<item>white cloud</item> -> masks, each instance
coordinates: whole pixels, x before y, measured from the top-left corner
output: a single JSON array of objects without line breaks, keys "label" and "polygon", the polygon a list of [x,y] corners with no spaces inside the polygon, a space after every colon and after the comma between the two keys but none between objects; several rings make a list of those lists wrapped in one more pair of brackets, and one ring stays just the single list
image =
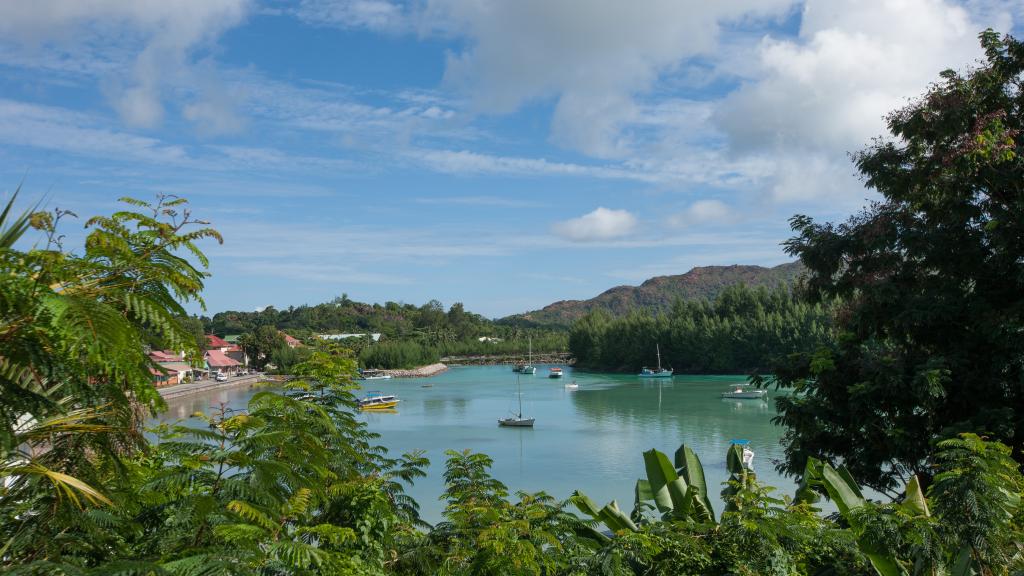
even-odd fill
[{"label": "white cloud", "polygon": [[582,216],[554,224],[552,228],[556,234],[571,241],[578,242],[585,242],[607,240],[624,237],[633,231],[637,223],[636,216],[625,210],[616,210],[599,207],[593,211]]},{"label": "white cloud", "polygon": [[719,200],[701,200],[693,203],[684,211],[669,217],[670,224],[677,226],[695,226],[725,223],[733,217],[733,211],[729,206]]},{"label": "white cloud", "polygon": [[[165,114],[164,93],[168,87],[183,87],[195,84],[189,56],[195,48],[212,42],[224,31],[240,23],[248,12],[250,0],[34,0],[27,2],[5,2],[0,10],[0,53],[10,52],[2,61],[24,65],[54,66],[92,74],[103,73],[111,75],[105,81],[111,105],[128,125],[150,129],[160,124]],[[203,102],[203,94],[194,94],[195,101]],[[67,57],[53,58],[55,52]]]},{"label": "white cloud", "polygon": [[102,119],[56,107],[44,106],[10,100],[0,99],[0,141],[12,146],[27,146],[82,155],[122,160],[154,162],[164,164],[177,164],[189,160],[185,149],[179,146],[167,145],[157,139],[104,129]]},{"label": "white cloud", "polygon": [[439,172],[445,173],[469,175],[476,174],[499,174],[529,177],[534,176],[577,176],[597,178],[622,179],[656,182],[660,176],[632,170],[628,167],[597,165],[588,165],[550,161],[543,158],[527,158],[482,154],[466,150],[445,150],[411,149],[405,153],[411,159]]},{"label": "white cloud", "polygon": [[757,65],[747,83],[719,103],[714,121],[727,135],[730,154],[767,158],[776,164],[775,174],[766,181],[766,192],[777,201],[837,200],[858,205],[865,194],[861,185],[849,175],[853,172],[847,153],[863,149],[873,137],[886,133],[884,116],[920,94],[947,68],[965,68],[982,55],[975,36],[988,25],[1009,27],[1009,13],[987,10],[972,15],[966,7],[943,0],[806,0],[798,38],[789,39],[764,38],[757,50]]},{"label": "white cloud", "polygon": [[640,4],[610,0],[520,0],[513,2],[482,3],[471,0],[436,0],[429,2],[420,25],[468,39],[468,48],[448,58],[445,76],[446,82],[467,92],[477,110],[495,113],[509,113],[530,100],[553,98],[556,102],[551,135],[556,142],[601,157],[620,157],[629,153],[628,142],[620,140],[621,131],[640,115],[633,97],[653,90],[661,75],[673,72],[690,57],[715,51],[722,22],[753,15],[776,15],[784,13],[794,0],[742,1],[710,3],[699,0],[653,0]]},{"label": "white cloud", "polygon": [[303,0],[291,12],[296,16],[307,23],[345,28],[365,27],[371,29],[385,31],[397,31],[405,28],[409,25],[408,16],[399,4],[383,0]]}]

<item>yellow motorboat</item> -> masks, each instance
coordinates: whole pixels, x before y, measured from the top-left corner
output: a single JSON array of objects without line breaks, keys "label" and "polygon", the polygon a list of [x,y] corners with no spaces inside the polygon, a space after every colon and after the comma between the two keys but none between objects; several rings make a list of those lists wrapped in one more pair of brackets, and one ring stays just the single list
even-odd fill
[{"label": "yellow motorboat", "polygon": [[387,395],[380,392],[369,392],[366,396],[358,401],[360,410],[391,410],[395,409],[400,401],[395,394]]}]

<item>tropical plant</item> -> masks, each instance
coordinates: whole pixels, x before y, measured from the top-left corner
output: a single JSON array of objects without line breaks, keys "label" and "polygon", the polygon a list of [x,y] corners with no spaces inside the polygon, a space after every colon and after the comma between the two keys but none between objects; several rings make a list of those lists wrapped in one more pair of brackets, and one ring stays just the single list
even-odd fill
[{"label": "tropical plant", "polygon": [[[118,487],[101,485],[113,469],[123,469],[122,459],[145,445],[137,425],[140,407],[155,408],[163,404],[152,385],[151,365],[141,344],[148,333],[197,356],[194,337],[176,321],[186,315],[182,303],[191,300],[200,302],[207,261],[195,242],[221,237],[203,221],[193,218],[184,199],[160,195],[154,204],[124,197],[123,202],[140,211],[127,210],[88,220],[83,254],[65,251],[57,228],[62,218],[75,216],[68,211],[12,213],[13,196],[0,215],[0,461],[6,480],[0,491],[0,507],[6,516],[0,533],[7,558],[45,558],[62,544],[61,538],[103,527],[102,513],[87,505],[110,502],[109,493]],[[18,241],[31,227],[45,234],[46,246],[18,250]]]},{"label": "tropical plant", "polygon": [[788,501],[770,496],[773,489],[759,485],[753,471],[742,462],[742,446],[733,443],[728,450],[726,460],[730,475],[722,492],[727,505],[717,522],[709,499],[702,465],[696,454],[684,444],[676,451],[674,466],[663,453],[653,449],[643,453],[648,478],[637,480],[633,513],[628,517],[613,501],[601,509],[578,490],[570,499],[584,514],[608,527],[614,535],[601,537],[602,549],[592,555],[591,566],[603,567],[603,573],[654,574],[864,574],[867,568],[849,532],[838,529],[822,518],[804,500]]},{"label": "tropical plant", "polygon": [[596,547],[595,533],[575,516],[564,511],[566,503],[557,501],[545,493],[517,493],[515,502],[509,502],[507,487],[488,473],[493,461],[488,456],[468,451],[458,452],[449,450],[444,478],[446,483],[444,520],[431,530],[422,545],[408,554],[401,565],[412,572],[424,574],[465,575],[531,575],[571,573],[579,558]]},{"label": "tropical plant", "polygon": [[1024,290],[1022,261],[1024,230],[1024,156],[1019,136],[1024,127],[1024,44],[988,30],[980,38],[985,57],[980,66],[962,73],[946,70],[921,98],[887,116],[889,135],[854,157],[866,184],[879,192],[881,199],[843,224],[818,223],[803,215],[790,220],[796,236],[787,243],[787,252],[800,258],[808,270],[806,294],[816,300],[842,299],[834,341],[802,350],[777,366],[776,382],[796,392],[778,397],[779,423],[786,427],[784,471],[798,475],[811,455],[843,462],[862,483],[895,497],[914,475],[925,488],[933,482],[934,466],[928,457],[936,441],[963,432],[983,433],[1009,444],[1018,458],[1024,449]]}]

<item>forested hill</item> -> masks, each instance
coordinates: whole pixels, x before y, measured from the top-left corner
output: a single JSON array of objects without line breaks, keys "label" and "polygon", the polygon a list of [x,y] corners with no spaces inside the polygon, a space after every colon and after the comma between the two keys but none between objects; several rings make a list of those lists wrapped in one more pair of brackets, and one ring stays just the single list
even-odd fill
[{"label": "forested hill", "polygon": [[727,287],[742,284],[751,287],[773,287],[779,284],[790,284],[800,275],[804,268],[798,261],[769,268],[749,265],[695,267],[685,274],[655,277],[647,280],[639,286],[620,286],[612,288],[589,300],[566,300],[553,303],[539,310],[502,318],[502,323],[538,326],[568,326],[587,313],[601,308],[617,316],[634,309],[653,310],[668,310],[675,299],[691,300],[706,299],[712,301]]}]

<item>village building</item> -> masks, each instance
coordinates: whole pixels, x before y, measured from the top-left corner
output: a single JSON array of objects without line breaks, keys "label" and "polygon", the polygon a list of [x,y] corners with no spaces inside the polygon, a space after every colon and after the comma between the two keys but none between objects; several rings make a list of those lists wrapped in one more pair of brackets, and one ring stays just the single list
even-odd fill
[{"label": "village building", "polygon": [[368,336],[372,339],[373,342],[378,342],[383,334],[379,333],[344,333],[342,334],[318,334],[317,338],[324,340],[343,340],[351,338],[364,338]]},{"label": "village building", "polygon": [[249,360],[243,349],[235,343],[211,334],[205,336],[208,350],[215,350],[236,361],[242,367],[248,367]]},{"label": "village building", "polygon": [[183,355],[168,351],[151,351],[148,356],[158,367],[150,367],[154,385],[158,388],[189,382],[193,380],[193,368],[185,359]]},{"label": "village building", "polygon": [[216,349],[206,350],[204,357],[208,370],[212,374],[224,374],[230,376],[238,375],[243,368],[242,362],[230,357],[226,353]]},{"label": "village building", "polygon": [[294,348],[303,347],[303,343],[299,340],[291,336],[284,332],[280,332],[286,343],[290,348]]}]

